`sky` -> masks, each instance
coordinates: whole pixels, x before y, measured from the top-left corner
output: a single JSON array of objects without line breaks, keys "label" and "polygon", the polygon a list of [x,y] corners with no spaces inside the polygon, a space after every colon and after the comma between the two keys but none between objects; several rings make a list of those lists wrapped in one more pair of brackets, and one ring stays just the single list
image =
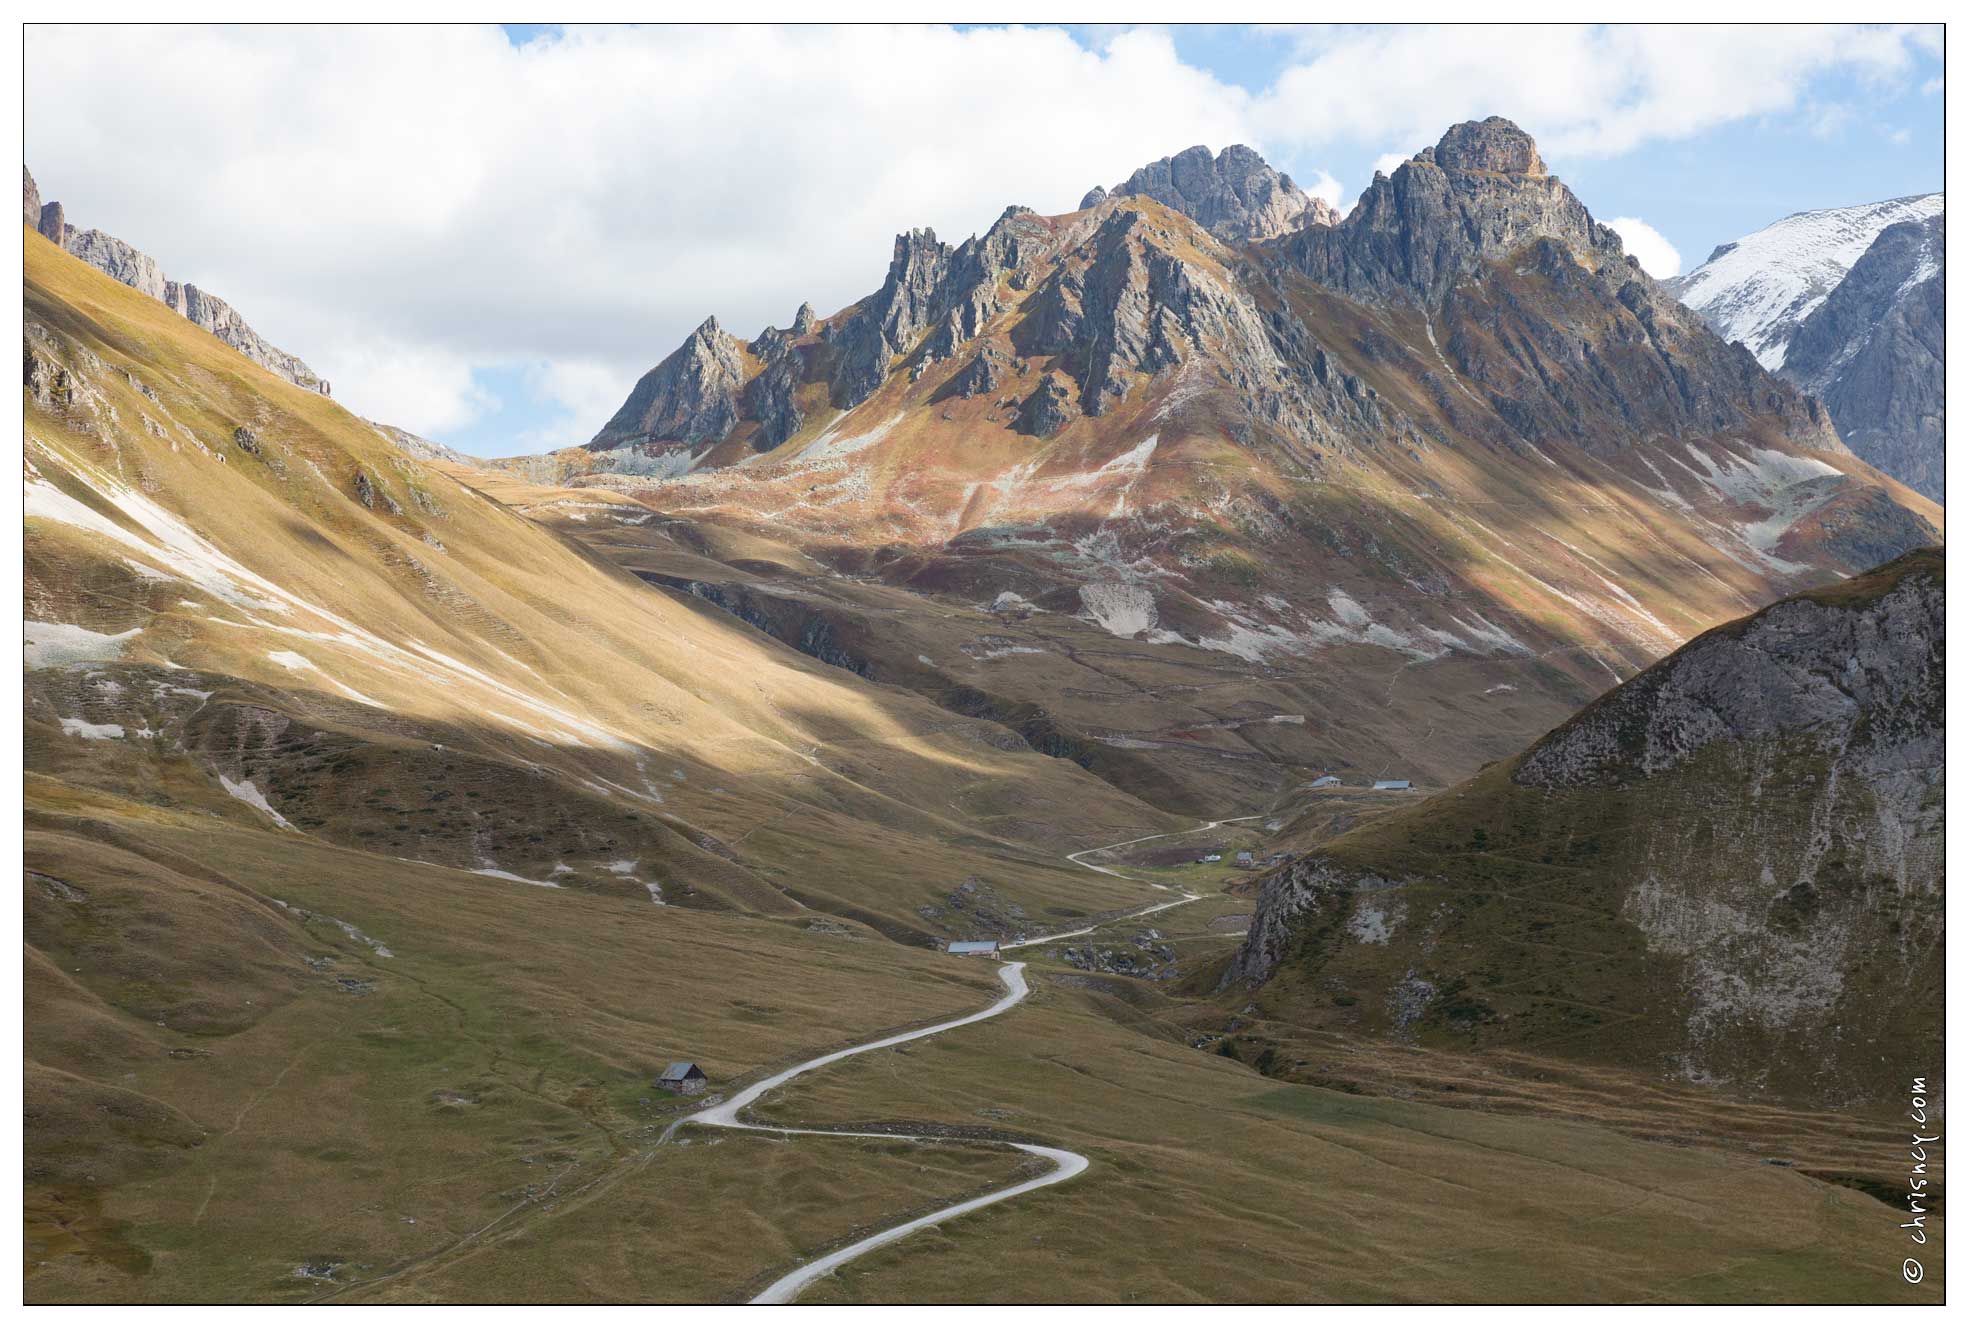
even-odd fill
[{"label": "sky", "polygon": [[1246,143],[1344,212],[1369,183],[1464,119],[1508,115],[1534,134],[1546,162],[1658,277],[1698,265],[1712,249],[1793,212],[1942,189],[1943,71],[1939,28],[1535,26],[955,28],[143,27],[27,27],[25,152],[44,198],[63,201],[70,223],[113,233],[238,308],[265,338],[310,362],[350,409],[481,455],[516,455],[586,442],[645,373],[710,314],[740,337],[789,322],[803,300],[829,314],[880,286],[896,232],[927,224],[951,242],[986,228],[1009,203],[1065,213],[1086,190],[1189,146]]}]

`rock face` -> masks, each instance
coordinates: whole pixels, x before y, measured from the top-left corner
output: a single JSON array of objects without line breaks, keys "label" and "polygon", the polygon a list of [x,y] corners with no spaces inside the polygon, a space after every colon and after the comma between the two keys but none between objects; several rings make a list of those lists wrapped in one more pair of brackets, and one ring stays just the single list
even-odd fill
[{"label": "rock face", "polygon": [[1560,180],[1546,174],[1531,137],[1506,119],[1494,118],[1452,127],[1438,143],[1397,168],[1392,177],[1378,176],[1341,226],[1309,230],[1287,244],[1293,261],[1307,276],[1331,289],[1381,304],[1437,305],[1455,285],[1488,264],[1540,240],[1553,241],[1590,266],[1623,260],[1618,236],[1596,222]]},{"label": "rock face", "polygon": [[111,277],[163,303],[259,365],[301,387],[329,396],[331,386],[298,358],[266,342],[228,303],[197,288],[169,280],[158,261],[118,238],[96,229],[79,230],[67,225],[61,203],[40,204],[38,187],[24,166],[24,221],[35,225],[42,236]]},{"label": "rock face", "polygon": [[58,201],[43,204],[37,229],[43,236],[59,246],[65,247],[73,229],[66,225],[64,209]]},{"label": "rock face", "polygon": [[1188,215],[1220,239],[1233,243],[1271,239],[1311,225],[1332,225],[1339,217],[1326,201],[1308,197],[1289,177],[1274,170],[1255,150],[1241,144],[1229,146],[1214,158],[1202,144],[1146,165],[1109,192],[1096,187],[1080,203],[1084,211],[1108,197],[1143,196]]},{"label": "rock face", "polygon": [[1074,394],[1071,381],[1058,372],[1047,375],[1022,406],[1019,415],[1019,427],[1022,432],[1044,438],[1056,434],[1075,418]]},{"label": "rock face", "polygon": [[[1508,121],[1495,118],[1452,127],[1439,143],[1372,183],[1351,215],[1337,226],[1306,230],[1279,242],[1289,262],[1309,279],[1368,304],[1421,309],[1433,351],[1454,379],[1471,383],[1526,444],[1561,437],[1602,453],[1663,427],[1672,432],[1726,430],[1746,419],[1745,406],[1777,415],[1789,437],[1818,449],[1843,450],[1822,408],[1762,371],[1749,355],[1724,344],[1627,257],[1617,233],[1598,223],[1562,182],[1546,174],[1532,139]],[[1520,277],[1539,279],[1545,291],[1502,294],[1473,287],[1471,280],[1509,259]],[[1456,410],[1451,383],[1441,384],[1439,398]]]},{"label": "rock face", "polygon": [[[803,417],[794,400],[802,365],[790,334],[769,328],[749,347],[766,367],[746,385],[743,393],[746,412],[760,423],[752,442],[755,451],[769,451],[792,436],[801,425]],[[803,322],[810,330],[813,323],[811,307],[803,305],[795,321],[793,332],[798,335]]]},{"label": "rock face", "polygon": [[954,248],[939,242],[932,230],[913,230],[897,237],[889,271],[882,289],[843,319],[837,332],[829,328],[839,356],[829,386],[831,404],[846,410],[869,398],[887,378],[896,359],[911,349],[925,332],[934,332],[927,349],[931,362],[948,359],[1004,308],[997,285],[1004,274],[1018,268],[1051,239],[1050,228],[1027,208],[1010,206],[982,237],[973,237]]},{"label": "rock face", "polygon": [[439,461],[461,465],[476,466],[475,459],[448,446],[387,424],[365,420],[367,425],[405,454],[418,460]]},{"label": "rock face", "polygon": [[1847,445],[1860,456],[1938,502],[1943,500],[1945,231],[1942,213],[1921,220],[1899,222],[1884,228],[1835,289],[1800,323],[1787,348],[1783,375],[1820,398]]},{"label": "rock face", "polygon": [[195,286],[166,280],[162,300],[191,322],[205,329],[249,359],[295,384],[327,395],[331,386],[300,359],[267,342],[252,329],[231,305]]},{"label": "rock face", "polygon": [[1206,345],[1218,350],[1255,381],[1275,376],[1279,361],[1253,305],[1202,267],[1180,256],[1145,213],[1125,205],[1108,214],[1084,251],[1086,263],[1061,265],[1028,305],[1033,311],[1013,334],[1021,355],[1071,357],[1083,365],[1077,396],[1080,411],[1098,417],[1126,399],[1137,376],[1175,367]]},{"label": "rock face", "polygon": [[1355,1031],[1464,1046],[1563,1046],[1563,1031],[1600,1034],[1568,1054],[1829,1105],[1885,1097],[1899,1089],[1902,1063],[1879,1055],[1889,1045],[1917,1057],[1939,1044],[1943,900],[1944,562],[1932,549],[1711,631],[1602,698],[1515,761],[1365,833],[1346,837],[1268,877],[1226,983],[1278,979],[1339,998]]},{"label": "rock face", "polygon": [[690,451],[705,443],[721,441],[738,420],[738,397],[744,377],[737,341],[723,331],[715,317],[705,319],[687,341],[639,381],[624,404],[589,444],[590,448],[639,448],[652,451],[674,444]]},{"label": "rock face", "polygon": [[162,268],[154,259],[115,237],[94,229],[69,232],[64,247],[72,254],[121,282],[156,300],[164,301],[166,281]]}]

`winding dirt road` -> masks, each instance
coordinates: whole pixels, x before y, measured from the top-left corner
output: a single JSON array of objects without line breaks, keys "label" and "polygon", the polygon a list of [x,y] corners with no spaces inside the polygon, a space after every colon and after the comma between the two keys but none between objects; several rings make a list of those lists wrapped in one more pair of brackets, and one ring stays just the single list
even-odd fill
[{"label": "winding dirt road", "polygon": [[[864,1053],[916,1040],[995,1017],[1025,999],[1029,990],[1023,975],[1024,962],[1008,962],[998,973],[1008,992],[983,1011],[814,1058],[754,1084],[727,1101],[681,1119],[670,1130],[690,1124],[783,1134],[937,1142],[934,1137],[893,1135],[885,1133],[790,1128],[755,1124],[741,1120],[738,1114],[768,1092],[806,1072]],[[1051,1161],[1055,1167],[1048,1173],[948,1207],[885,1230],[794,1269],[753,1299],[753,1304],[785,1304],[809,1284],[865,1253],[947,1220],[1068,1179],[1087,1169],[1090,1160],[1075,1152],[1016,1142],[1009,1147]]]},{"label": "winding dirt road", "polygon": [[[1024,1000],[1030,991],[1024,977],[1024,961],[1002,964],[998,975],[1008,991],[997,1001],[975,1013],[816,1057],[746,1087],[730,1099],[673,1122],[658,1143],[667,1142],[679,1128],[688,1125],[775,1133],[944,1143],[935,1137],[761,1125],[741,1120],[740,1113],[769,1092],[810,1071],[865,1053],[917,1040],[996,1017]],[[1053,1169],[1047,1173],[899,1224],[795,1268],[752,1299],[752,1304],[788,1304],[811,1283],[867,1253],[948,1220],[1072,1178],[1091,1166],[1084,1154],[1026,1143],[1009,1143],[1009,1147],[1054,1163]],[[1065,855],[1075,866],[1148,884],[1166,892],[1172,888],[1107,867],[1082,861],[1084,856],[1163,838],[1200,833],[1234,821],[1255,820],[1255,815],[1206,822],[1187,831],[1150,835]],[[1076,930],[1027,939],[1001,947],[1006,950],[1037,945],[1093,932],[1097,927],[1169,909],[1202,897],[1183,890],[1175,899],[1143,907]]]}]

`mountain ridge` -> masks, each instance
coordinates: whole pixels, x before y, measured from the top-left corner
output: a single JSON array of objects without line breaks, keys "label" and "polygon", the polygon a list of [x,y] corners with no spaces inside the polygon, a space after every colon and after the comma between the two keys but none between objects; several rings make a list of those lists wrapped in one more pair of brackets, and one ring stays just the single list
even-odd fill
[{"label": "mountain ridge", "polygon": [[331,385],[297,357],[265,341],[228,302],[194,285],[169,280],[156,260],[122,240],[95,229],[80,230],[69,224],[60,202],[42,202],[36,182],[24,164],[24,224],[102,272],[160,302],[254,362],[301,387],[331,396]]},{"label": "mountain ridge", "polygon": [[[898,235],[881,289],[840,311],[740,340],[711,320],[656,367],[591,446],[486,465],[567,492],[534,510],[604,556],[777,626],[789,643],[852,643],[857,670],[959,708],[991,707],[1032,736],[1173,811],[1224,811],[1223,797],[1262,799],[1332,768],[1392,769],[1447,783],[1496,758],[1702,629],[1818,580],[1853,573],[1938,537],[1941,512],[1851,456],[1821,406],[1724,341],[1640,270],[1508,121],[1463,124],[1374,184],[1349,218],[1259,242],[1225,243],[1187,213],[1143,195],[1112,196],[1058,218],[1008,207],[986,232],[953,246],[920,229]],[[663,536],[660,522],[603,534],[575,520],[582,490],[604,490],[692,528],[694,549]],[[1165,695],[1176,684],[1211,703],[1189,716],[1096,697]],[[1247,728],[1267,716],[1301,716],[1301,724]]]}]

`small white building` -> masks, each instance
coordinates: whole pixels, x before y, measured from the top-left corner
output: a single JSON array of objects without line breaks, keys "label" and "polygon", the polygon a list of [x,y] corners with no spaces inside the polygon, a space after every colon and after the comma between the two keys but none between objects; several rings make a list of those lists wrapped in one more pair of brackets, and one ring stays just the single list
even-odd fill
[{"label": "small white building", "polygon": [[947,952],[952,955],[994,957],[1000,953],[1000,943],[995,939],[981,940],[953,941],[947,944]]},{"label": "small white building", "polygon": [[1412,787],[1411,781],[1404,779],[1390,779],[1386,780],[1376,780],[1371,788],[1378,791],[1409,791]]}]

